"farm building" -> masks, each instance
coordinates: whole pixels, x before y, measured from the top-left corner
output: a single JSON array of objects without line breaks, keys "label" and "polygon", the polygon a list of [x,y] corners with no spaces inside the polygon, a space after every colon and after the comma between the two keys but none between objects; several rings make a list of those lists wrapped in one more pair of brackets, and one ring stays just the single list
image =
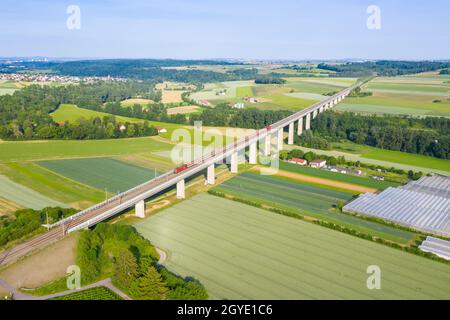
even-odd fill
[{"label": "farm building", "polygon": [[399,224],[426,232],[446,236],[450,236],[450,178],[438,175],[432,175],[423,177],[417,181],[411,182],[404,186],[396,188],[391,187],[378,194],[372,193],[367,193],[360,196],[355,200],[345,206],[343,210],[349,212],[385,219]]},{"label": "farm building", "polygon": [[353,169],[339,167],[333,166],[327,166],[326,169],[333,172],[337,172],[345,174],[361,175],[362,173],[362,171],[361,170],[357,170]]},{"label": "farm building", "polygon": [[168,130],[164,128],[159,126],[154,127],[157,129],[158,133],[166,133],[167,131]]},{"label": "farm building", "polygon": [[321,168],[325,167],[326,163],[326,160],[317,159],[315,160],[314,160],[310,162],[310,166],[314,168]]},{"label": "farm building", "polygon": [[243,100],[250,103],[255,104],[253,103],[257,103],[260,101],[257,98],[253,97],[244,97]]},{"label": "farm building", "polygon": [[240,102],[239,102],[232,104],[232,108],[239,109],[243,109],[245,107],[244,103]]},{"label": "farm building", "polygon": [[303,159],[297,158],[292,158],[287,161],[287,162],[303,166],[307,165],[307,161]]},{"label": "farm building", "polygon": [[384,176],[376,175],[374,175],[370,177],[374,178],[373,179],[381,181],[384,181]]}]

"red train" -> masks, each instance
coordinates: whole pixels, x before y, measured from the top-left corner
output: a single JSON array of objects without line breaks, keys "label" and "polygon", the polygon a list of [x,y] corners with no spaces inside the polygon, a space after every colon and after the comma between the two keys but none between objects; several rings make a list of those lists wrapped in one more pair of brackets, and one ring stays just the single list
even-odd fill
[{"label": "red train", "polygon": [[175,168],[173,172],[176,174],[180,172],[185,170],[193,165],[193,163],[189,163],[187,164],[183,164],[183,165],[176,168]]}]

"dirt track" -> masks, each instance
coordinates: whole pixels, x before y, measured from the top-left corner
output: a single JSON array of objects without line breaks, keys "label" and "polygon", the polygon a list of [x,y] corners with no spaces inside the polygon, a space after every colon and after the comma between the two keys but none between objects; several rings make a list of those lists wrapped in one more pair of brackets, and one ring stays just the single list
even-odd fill
[{"label": "dirt track", "polygon": [[[285,177],[301,181],[309,182],[324,185],[352,191],[355,191],[360,193],[373,192],[377,191],[377,189],[361,186],[349,183],[341,182],[333,180],[322,178],[296,173],[291,172],[283,170],[278,170],[277,176]],[[259,171],[260,166],[255,166],[250,170],[255,171]]]}]

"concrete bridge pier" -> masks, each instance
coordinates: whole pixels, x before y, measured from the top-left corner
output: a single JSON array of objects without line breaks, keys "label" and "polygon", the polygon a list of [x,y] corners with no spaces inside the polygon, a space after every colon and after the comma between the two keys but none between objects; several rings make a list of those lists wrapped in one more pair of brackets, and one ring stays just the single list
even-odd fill
[{"label": "concrete bridge pier", "polygon": [[283,150],[283,132],[284,134],[283,128],[282,128],[278,130],[277,135],[277,151],[279,151]]},{"label": "concrete bridge pier", "polygon": [[231,160],[230,169],[231,173],[238,173],[238,155],[237,151],[234,151],[231,155]]},{"label": "concrete bridge pier", "polygon": [[176,195],[177,199],[184,199],[185,197],[185,180],[183,179],[176,184]]},{"label": "concrete bridge pier", "polygon": [[297,134],[298,136],[302,135],[303,127],[303,117],[300,117],[298,121],[298,127]]},{"label": "concrete bridge pier", "polygon": [[271,151],[271,134],[269,134],[265,137],[264,142],[264,148],[263,152],[264,156],[269,156]]},{"label": "concrete bridge pier", "polygon": [[255,141],[249,145],[249,164],[256,164],[257,162],[257,142]]},{"label": "concrete bridge pier", "polygon": [[308,113],[306,116],[305,130],[309,130],[310,128],[311,113]]},{"label": "concrete bridge pier", "polygon": [[135,216],[139,218],[145,218],[145,204],[144,200],[142,200],[137,203],[136,202],[135,209]]},{"label": "concrete bridge pier", "polygon": [[319,109],[319,113],[322,113],[324,110],[324,106],[321,106]]},{"label": "concrete bridge pier", "polygon": [[313,114],[312,118],[315,119],[316,117],[318,112],[316,108],[313,112]]},{"label": "concrete bridge pier", "polygon": [[215,183],[215,165],[213,164],[209,166],[208,165],[207,172],[207,183],[210,185],[214,185]]},{"label": "concrete bridge pier", "polygon": [[288,141],[288,145],[293,145],[294,143],[294,122],[292,122],[289,124]]}]

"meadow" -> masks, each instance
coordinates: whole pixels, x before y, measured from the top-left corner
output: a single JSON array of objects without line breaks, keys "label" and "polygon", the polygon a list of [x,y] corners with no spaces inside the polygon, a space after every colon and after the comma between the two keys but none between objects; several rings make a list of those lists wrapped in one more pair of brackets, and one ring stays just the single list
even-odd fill
[{"label": "meadow", "polygon": [[371,234],[400,243],[405,244],[412,240],[415,235],[414,233],[398,230],[388,226],[384,226],[377,223],[368,221],[349,215],[341,213],[333,208],[339,203],[348,203],[352,198],[354,193],[341,190],[332,189],[327,187],[299,182],[274,176],[265,176],[253,173],[244,173],[217,186],[213,190],[242,199],[248,200],[265,205],[286,210],[301,215],[305,215],[334,223],[357,230],[361,232]]},{"label": "meadow", "polygon": [[[66,121],[73,123],[75,123],[81,118],[89,119],[97,117],[102,118],[105,116],[110,116],[112,115],[107,113],[86,109],[80,108],[74,105],[68,104],[62,104],[56,111],[51,114],[54,121],[63,123]],[[166,123],[154,121],[147,121],[150,125],[154,126],[158,126],[166,129],[168,131],[166,133],[162,133],[159,135],[165,138],[169,138],[174,130],[184,127],[178,124]],[[142,123],[147,120],[126,117],[120,116],[115,116],[116,120],[123,123],[129,122],[132,123]]]},{"label": "meadow", "polygon": [[448,83],[449,77],[436,75],[418,75],[412,76],[384,77],[375,78],[364,86],[364,90],[374,93],[370,97],[353,98],[349,97],[342,103],[337,106],[337,110],[374,114],[401,114],[417,116],[450,116],[450,83]]},{"label": "meadow", "polygon": [[334,149],[355,153],[360,155],[363,161],[366,159],[370,159],[391,162],[419,167],[424,167],[432,170],[434,169],[440,171],[446,171],[450,172],[450,161],[446,159],[441,159],[429,156],[422,155],[390,150],[381,149],[349,142],[332,143]]},{"label": "meadow", "polygon": [[41,209],[50,206],[56,207],[57,206],[63,207],[67,207],[67,205],[63,203],[56,201],[37,192],[33,190],[19,184],[11,180],[7,177],[3,175],[0,175],[0,192],[1,196],[11,202],[20,206],[24,208]]},{"label": "meadow", "polygon": [[[432,167],[436,166],[435,160],[439,161],[438,167],[442,167],[448,160],[432,158],[430,163],[431,167],[424,167],[425,162],[420,162],[415,165],[410,164],[408,159],[404,159],[403,163],[397,162],[396,158],[390,155],[389,160],[379,160],[366,157],[363,157],[363,153],[368,151],[359,151],[370,147],[348,143],[338,143],[342,146],[337,146],[333,143],[334,150],[322,150],[297,146],[286,146],[287,150],[296,149],[300,149],[305,152],[309,152],[310,151],[320,155],[334,156],[335,157],[344,156],[346,160],[355,161],[359,161],[363,163],[388,167],[393,167],[407,171],[410,170],[417,172],[430,173],[437,173],[450,176],[450,169],[448,165],[441,170]],[[414,154],[406,154],[406,157],[415,156]],[[387,154],[392,151],[387,150],[383,150]],[[430,156],[425,158],[429,160]]]},{"label": "meadow", "polygon": [[[239,203],[205,194],[201,194],[171,207],[134,225],[138,231],[158,247],[168,251],[168,259],[163,264],[170,270],[182,276],[192,276],[205,286],[211,299],[449,299],[450,266],[302,221]],[[382,286],[380,290],[367,290],[367,267],[376,264],[382,271]]]},{"label": "meadow", "polygon": [[85,157],[105,156],[124,155],[134,153],[152,152],[157,151],[170,150],[171,145],[154,137],[142,137],[140,138],[114,139],[100,140],[49,140],[27,141],[0,141],[0,163],[7,162],[30,160],[40,160]]},{"label": "meadow", "polygon": [[160,174],[155,170],[150,170],[145,168],[109,158],[84,158],[82,159],[50,160],[37,162],[37,164],[51,171],[75,181],[102,190],[107,190],[114,193],[125,191],[137,185],[147,181]]},{"label": "meadow", "polygon": [[83,209],[103,200],[105,196],[104,191],[96,189],[69,179],[46,169],[30,161],[16,162],[0,165],[0,173],[5,176],[10,180],[23,187],[32,190],[47,199],[41,203],[45,206],[50,205],[56,202],[66,204],[71,207],[79,209]]}]

